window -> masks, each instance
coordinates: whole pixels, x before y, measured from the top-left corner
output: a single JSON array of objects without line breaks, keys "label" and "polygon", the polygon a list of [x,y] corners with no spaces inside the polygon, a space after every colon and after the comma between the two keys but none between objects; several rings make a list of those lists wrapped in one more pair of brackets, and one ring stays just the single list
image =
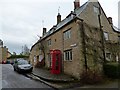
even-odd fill
[{"label": "window", "polygon": [[68,50],[64,52],[64,60],[68,61],[72,60],[72,50]]},{"label": "window", "polygon": [[110,53],[106,53],[106,57],[107,59],[111,59],[111,54]]},{"label": "window", "polygon": [[104,36],[105,40],[109,40],[108,35],[108,33],[106,32],[104,32]]},{"label": "window", "polygon": [[52,45],[51,44],[51,39],[49,39],[48,42],[48,46]]},{"label": "window", "polygon": [[71,38],[71,30],[68,30],[64,32],[64,40]]},{"label": "window", "polygon": [[94,8],[94,12],[97,14],[99,14],[99,8],[95,6],[92,8]]},{"label": "window", "polygon": [[40,49],[39,53],[40,51],[40,54],[42,54],[42,50]]},{"label": "window", "polygon": [[120,36],[118,36],[118,41],[120,44]]}]

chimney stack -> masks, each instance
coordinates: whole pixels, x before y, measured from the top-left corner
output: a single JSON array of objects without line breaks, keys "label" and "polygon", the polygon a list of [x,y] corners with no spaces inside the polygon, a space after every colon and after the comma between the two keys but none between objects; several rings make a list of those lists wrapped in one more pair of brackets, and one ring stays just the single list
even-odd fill
[{"label": "chimney stack", "polygon": [[43,37],[46,33],[47,29],[45,28],[43,28]]},{"label": "chimney stack", "polygon": [[61,17],[60,13],[58,13],[57,18],[57,23],[58,25],[61,21]]},{"label": "chimney stack", "polygon": [[108,17],[108,20],[110,24],[113,24],[112,17]]},{"label": "chimney stack", "polygon": [[79,0],[75,0],[74,3],[74,10],[79,8],[80,6],[80,1]]},{"label": "chimney stack", "polygon": [[0,38],[0,47],[3,47],[3,42]]}]

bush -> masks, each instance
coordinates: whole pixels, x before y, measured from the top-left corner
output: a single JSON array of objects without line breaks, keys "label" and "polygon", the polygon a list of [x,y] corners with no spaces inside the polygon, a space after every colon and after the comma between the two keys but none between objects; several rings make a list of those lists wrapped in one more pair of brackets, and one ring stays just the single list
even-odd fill
[{"label": "bush", "polygon": [[82,72],[81,77],[81,82],[84,84],[94,84],[101,83],[103,81],[103,77],[96,71],[87,70],[86,72],[86,70]]},{"label": "bush", "polygon": [[29,58],[29,56],[19,55],[12,55],[12,56],[7,59],[9,59],[20,58]]},{"label": "bush", "polygon": [[120,79],[120,65],[116,63],[110,63],[103,65],[103,67],[104,73],[107,77],[116,79]]}]

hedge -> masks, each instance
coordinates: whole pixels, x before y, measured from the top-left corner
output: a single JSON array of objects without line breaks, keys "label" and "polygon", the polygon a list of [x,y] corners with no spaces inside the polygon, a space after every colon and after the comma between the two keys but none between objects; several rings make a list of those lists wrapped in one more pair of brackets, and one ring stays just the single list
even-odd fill
[{"label": "hedge", "polygon": [[110,78],[119,79],[120,79],[120,64],[116,63],[107,63],[109,64],[104,64],[103,66],[104,74]]},{"label": "hedge", "polygon": [[9,59],[20,58],[29,58],[29,56],[19,55],[12,55],[12,56],[7,59]]}]

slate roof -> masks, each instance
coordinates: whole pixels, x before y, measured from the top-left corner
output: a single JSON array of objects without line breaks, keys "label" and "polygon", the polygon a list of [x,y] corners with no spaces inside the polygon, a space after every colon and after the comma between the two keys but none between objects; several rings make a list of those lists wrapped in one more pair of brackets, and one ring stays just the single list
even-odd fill
[{"label": "slate roof", "polygon": [[85,9],[89,2],[89,1],[85,3],[79,8],[74,11],[77,16],[81,14],[84,9]]},{"label": "slate roof", "polygon": [[119,33],[120,33],[120,29],[115,26],[113,26],[114,31],[118,32]]},{"label": "slate roof", "polygon": [[[38,43],[49,36],[57,31],[61,30],[59,29],[61,28],[76,18],[79,18],[80,19],[78,16],[79,15],[84,11],[87,6],[91,1],[89,0],[81,6],[79,6],[81,7],[73,11],[71,11],[71,13],[64,19],[58,24],[53,26],[45,35],[32,46],[31,51],[33,47]],[[118,32],[119,30],[120,32],[119,28],[117,31],[115,27],[112,28],[116,30],[113,30]],[[99,3],[99,2],[98,1],[98,3]],[[101,6],[101,8],[102,8],[102,7]],[[107,16],[106,17],[107,19]],[[81,19],[81,20],[82,20],[83,19]]]},{"label": "slate roof", "polygon": [[81,12],[85,9],[89,2],[87,2],[84,4],[79,8],[74,11],[75,12],[71,11],[71,13],[69,15],[58,24],[53,26],[42,38],[43,39],[48,36],[55,32],[68,23],[74,19],[81,13],[83,13]]},{"label": "slate roof", "polygon": [[[53,26],[44,36],[33,45],[30,51],[31,51],[34,46],[45,38],[57,31],[65,25],[70,22],[76,18],[78,18],[78,16],[81,12],[82,14],[82,12],[86,7],[88,5],[89,1],[85,3],[81,6],[79,6],[81,7],[75,10],[73,11],[75,12],[71,11],[71,13],[69,15],[58,24]],[[80,19],[80,18],[79,17],[79,19]],[[81,20],[82,20],[82,19],[81,18]]]}]

